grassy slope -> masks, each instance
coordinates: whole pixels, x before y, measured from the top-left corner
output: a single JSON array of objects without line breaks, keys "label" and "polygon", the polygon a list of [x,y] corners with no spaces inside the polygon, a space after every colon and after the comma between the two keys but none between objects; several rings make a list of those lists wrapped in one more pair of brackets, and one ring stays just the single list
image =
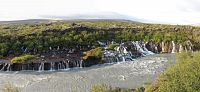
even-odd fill
[{"label": "grassy slope", "polygon": [[151,85],[147,90],[146,92],[200,92],[200,57],[200,52],[196,52],[194,53],[183,53],[180,55],[178,55],[177,64],[176,64],[170,68],[164,73],[160,76],[159,77],[156,82]]}]

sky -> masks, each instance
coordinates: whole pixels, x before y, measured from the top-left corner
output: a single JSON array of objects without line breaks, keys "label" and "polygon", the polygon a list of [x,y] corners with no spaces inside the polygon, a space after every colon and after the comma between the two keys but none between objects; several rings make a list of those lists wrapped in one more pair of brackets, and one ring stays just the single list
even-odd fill
[{"label": "sky", "polygon": [[120,18],[129,19],[131,20],[138,19],[143,22],[161,23],[174,24],[200,24],[200,0],[0,0],[0,21],[22,20],[27,19],[57,19],[66,17],[71,18],[77,18],[81,16],[84,18],[87,16],[87,18]]}]

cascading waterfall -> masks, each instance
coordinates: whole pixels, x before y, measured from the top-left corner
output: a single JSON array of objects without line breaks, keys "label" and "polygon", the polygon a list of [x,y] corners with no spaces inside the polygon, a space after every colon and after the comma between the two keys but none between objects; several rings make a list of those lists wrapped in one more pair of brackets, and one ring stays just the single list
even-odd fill
[{"label": "cascading waterfall", "polygon": [[58,45],[57,50],[60,50],[60,46],[59,47]]},{"label": "cascading waterfall", "polygon": [[193,52],[192,48],[193,47],[189,46],[189,51]]},{"label": "cascading waterfall", "polygon": [[163,54],[165,51],[165,47],[164,49],[165,45],[163,41],[161,44],[162,52]]},{"label": "cascading waterfall", "polygon": [[82,68],[83,66],[83,60],[80,60],[80,66],[78,67]]},{"label": "cascading waterfall", "polygon": [[124,46],[123,48],[123,52],[124,54],[128,54],[128,52]]},{"label": "cascading waterfall", "polygon": [[124,56],[122,56],[122,61],[125,62],[126,60]]},{"label": "cascading waterfall", "polygon": [[40,71],[44,71],[44,62],[41,62],[41,63],[38,70]]},{"label": "cascading waterfall", "polygon": [[134,42],[132,42],[136,47],[136,48],[138,51],[139,52],[143,55],[141,56],[144,56],[154,54],[154,53],[146,49],[148,48],[146,48],[144,43],[143,49],[141,46],[140,46],[138,41]]},{"label": "cascading waterfall", "polygon": [[2,68],[1,71],[5,71],[4,70],[7,65],[7,63],[5,63]]},{"label": "cascading waterfall", "polygon": [[10,64],[7,64],[7,71],[10,71]]},{"label": "cascading waterfall", "polygon": [[51,62],[50,65],[50,69],[51,71],[55,70],[55,66],[54,68],[55,63],[53,62]]},{"label": "cascading waterfall", "polygon": [[173,40],[172,42],[172,52],[170,53],[175,53],[176,51],[176,46]]},{"label": "cascading waterfall", "polygon": [[49,48],[50,52],[52,49],[51,45]]},{"label": "cascading waterfall", "polygon": [[65,64],[65,69],[68,69],[69,67],[69,62],[68,64],[69,60],[68,62],[64,62]]},{"label": "cascading waterfall", "polygon": [[192,50],[193,45],[190,40],[189,42],[188,40],[189,51],[193,52],[193,48]]},{"label": "cascading waterfall", "polygon": [[131,57],[137,57],[133,55],[132,51],[128,51],[126,45],[131,47],[135,47],[136,51],[137,49],[136,53],[140,52],[138,53],[142,54],[142,56],[150,55],[154,54],[154,53],[150,51],[146,48],[146,44],[142,43],[141,42],[141,46],[140,44],[137,40],[136,42],[132,41],[134,42],[128,43],[128,45],[125,43],[120,44],[120,46],[119,46],[114,49],[116,51],[110,51],[106,50],[104,51],[104,55],[106,58],[107,62],[111,63],[114,62],[119,62],[120,60],[122,61],[131,60],[129,61],[133,61],[135,60]]},{"label": "cascading waterfall", "polygon": [[134,42],[135,41],[131,42],[134,44],[132,45],[135,45],[138,52],[139,52],[143,55],[141,56],[147,56],[143,53],[145,53],[141,47],[139,45],[138,41]]},{"label": "cascading waterfall", "polygon": [[179,48],[179,52],[180,54],[183,50],[183,47],[180,43]]},{"label": "cascading waterfall", "polygon": [[187,53],[188,51],[186,45],[184,48]]},{"label": "cascading waterfall", "polygon": [[158,49],[157,45],[154,44],[153,46],[155,50],[155,53],[158,53]]},{"label": "cascading waterfall", "polygon": [[25,47],[24,52],[27,52],[27,48],[26,49]]},{"label": "cascading waterfall", "polygon": [[145,52],[149,55],[155,54],[151,51],[150,51],[146,48],[146,44],[143,44],[143,48]]},{"label": "cascading waterfall", "polygon": [[57,65],[57,69],[60,70],[61,69],[61,65],[60,61]]}]

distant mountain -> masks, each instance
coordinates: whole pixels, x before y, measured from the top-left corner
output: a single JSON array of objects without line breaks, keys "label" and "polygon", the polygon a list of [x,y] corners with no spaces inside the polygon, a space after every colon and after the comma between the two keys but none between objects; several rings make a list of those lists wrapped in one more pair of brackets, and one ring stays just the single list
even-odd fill
[{"label": "distant mountain", "polygon": [[21,20],[7,21],[0,21],[0,24],[3,24],[1,23],[6,24],[19,23],[34,23],[41,22],[50,21],[47,19],[28,19],[26,20]]},{"label": "distant mountain", "polygon": [[153,23],[152,21],[141,19],[134,17],[121,14],[117,13],[109,12],[99,12],[97,13],[90,13],[84,14],[86,13],[75,14],[63,16],[47,15],[43,15],[39,16],[39,19],[31,19],[23,20],[7,21],[0,21],[0,24],[4,23],[4,24],[8,23],[6,24],[17,23],[25,23],[25,24],[29,23],[33,23],[44,22],[54,20],[80,20],[93,21],[108,20],[123,21],[136,22],[149,23]]},{"label": "distant mountain", "polygon": [[105,19],[120,20],[129,20],[137,22],[150,22],[150,21],[137,18],[130,16],[125,15],[117,13],[107,12],[101,12],[97,13],[93,13],[85,14],[86,13],[79,14],[75,14],[63,16],[46,15],[39,16],[42,18],[47,19],[49,19],[68,20],[74,20],[89,19],[97,19],[95,20],[100,19]]}]

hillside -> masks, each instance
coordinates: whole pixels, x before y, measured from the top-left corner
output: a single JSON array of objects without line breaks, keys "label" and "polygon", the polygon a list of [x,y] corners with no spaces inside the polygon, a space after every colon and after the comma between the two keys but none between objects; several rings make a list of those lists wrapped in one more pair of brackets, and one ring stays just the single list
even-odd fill
[{"label": "hillside", "polygon": [[147,24],[135,22],[128,21],[112,20],[97,20],[99,21],[91,20],[74,20],[72,21],[43,21],[35,23],[36,22],[23,23],[5,24],[1,24],[0,27],[0,54],[4,56],[7,56],[11,54],[22,54],[25,52],[21,49],[26,47],[28,49],[26,53],[30,52],[34,53],[34,49],[37,49],[37,53],[45,51],[50,47],[55,47],[63,45],[70,47],[73,47],[73,45],[86,45],[90,44],[92,45],[96,45],[97,41],[114,41],[118,42],[125,41],[141,41],[139,40],[148,41],[152,41],[156,43],[175,41],[177,44],[186,42],[187,40],[191,41],[194,46],[194,50],[198,50],[200,36],[200,28],[192,26],[171,25],[151,24]]},{"label": "hillside", "polygon": [[[22,66],[26,67],[26,69],[34,69],[38,70],[43,69],[51,69],[53,65],[49,62],[55,62],[56,69],[72,67],[76,67],[89,66],[96,64],[110,62],[126,61],[126,59],[132,60],[137,57],[149,55],[153,53],[169,53],[197,51],[200,49],[200,28],[198,27],[182,25],[172,25],[152,24],[148,24],[123,20],[67,20],[69,21],[59,20],[44,21],[36,20],[27,20],[26,22],[24,21],[14,23],[4,24],[0,24],[0,58],[0,62],[4,62],[4,64],[0,66],[1,69],[6,70],[10,70],[5,68],[6,67],[10,68],[10,63],[16,63],[11,66],[14,70],[23,70]],[[109,53],[113,53],[114,56],[110,57]],[[23,63],[27,63],[27,65],[22,64],[18,65],[17,63]],[[59,64],[66,66],[58,67]],[[120,56],[125,54],[127,56]],[[32,68],[29,68],[31,64]],[[123,51],[124,47],[126,49]],[[44,62],[48,62],[47,64]],[[44,66],[44,68],[40,67]]]}]

